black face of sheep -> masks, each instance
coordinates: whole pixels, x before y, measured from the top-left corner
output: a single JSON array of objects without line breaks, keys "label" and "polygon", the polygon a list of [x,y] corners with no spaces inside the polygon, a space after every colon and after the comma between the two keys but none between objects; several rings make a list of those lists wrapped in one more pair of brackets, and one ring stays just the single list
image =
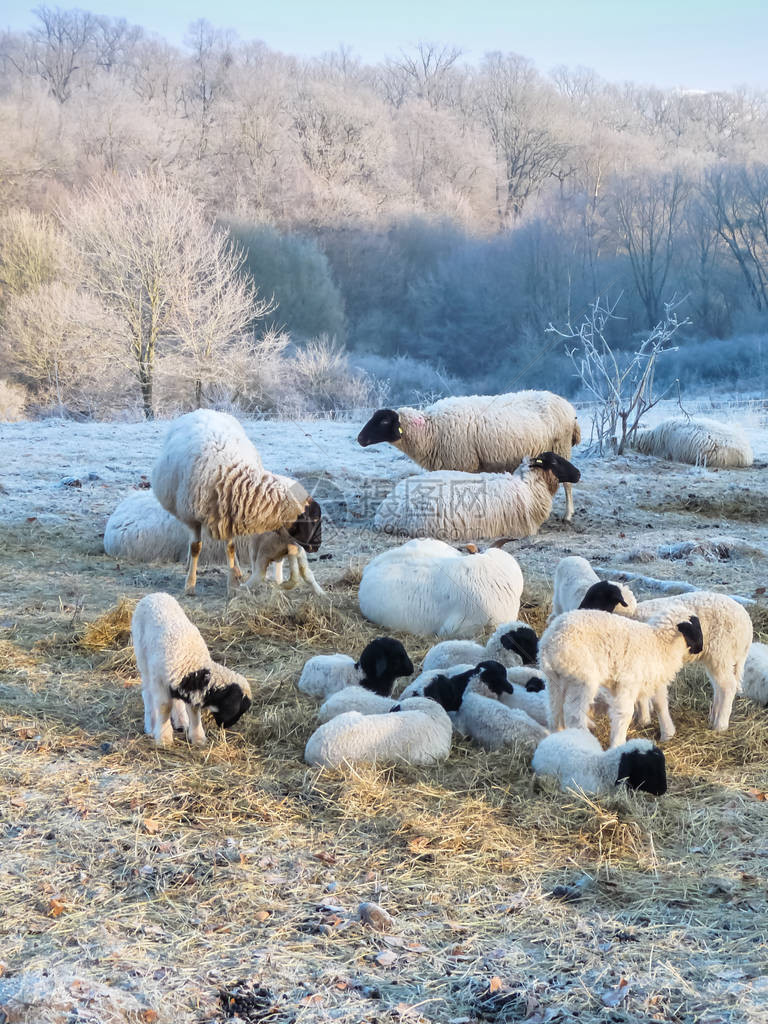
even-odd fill
[{"label": "black face of sheep", "polygon": [[532,468],[540,468],[552,472],[560,483],[577,483],[580,479],[581,473],[573,464],[563,457],[553,452],[549,451],[540,454],[531,460],[530,464]]},{"label": "black face of sheep", "polygon": [[363,448],[378,443],[385,442],[396,443],[402,436],[402,430],[397,412],[390,409],[379,409],[371,418],[360,431],[357,441]]},{"label": "black face of sheep", "polygon": [[591,585],[578,608],[584,610],[598,610],[610,613],[619,605],[627,607],[627,603],[623,598],[621,590],[616,584],[606,581],[601,581]]},{"label": "black face of sheep", "polygon": [[289,535],[309,553],[315,553],[319,550],[322,540],[322,513],[321,506],[315,500],[311,499],[300,516],[288,531]]},{"label": "black face of sheep", "polygon": [[251,706],[251,699],[245,694],[237,683],[230,683],[225,687],[212,691],[206,704],[210,709],[218,726],[225,729],[233,726]]},{"label": "black face of sheep", "polygon": [[656,746],[649,750],[634,750],[626,752],[620,758],[618,773],[616,784],[625,783],[629,788],[646,792],[656,796],[663,795],[667,790],[667,785],[665,757],[662,751]]},{"label": "black face of sheep", "polygon": [[703,635],[700,621],[698,617],[694,615],[687,621],[676,624],[677,628],[685,639],[689,652],[694,655],[700,654],[703,649]]},{"label": "black face of sheep", "polygon": [[476,666],[475,672],[478,673],[481,679],[492,692],[498,695],[502,693],[514,693],[513,688],[507,679],[506,670],[500,663],[492,660],[488,660],[480,663]]},{"label": "black face of sheep", "polygon": [[526,691],[534,693],[543,691],[546,687],[545,681],[541,677],[533,676],[527,680],[525,687]]},{"label": "black face of sheep", "polygon": [[456,712],[460,708],[465,688],[475,670],[471,670],[460,675],[451,677],[440,675],[434,678],[423,690],[423,696],[440,704],[446,712]]},{"label": "black face of sheep", "polygon": [[523,665],[536,665],[538,653],[538,639],[534,630],[528,626],[521,626],[502,635],[500,639],[502,647],[515,653],[521,658]]},{"label": "black face of sheep", "polygon": [[382,696],[390,696],[396,678],[412,675],[414,669],[413,664],[401,642],[393,638],[381,637],[369,643],[363,651],[357,664],[364,674],[360,685]]}]

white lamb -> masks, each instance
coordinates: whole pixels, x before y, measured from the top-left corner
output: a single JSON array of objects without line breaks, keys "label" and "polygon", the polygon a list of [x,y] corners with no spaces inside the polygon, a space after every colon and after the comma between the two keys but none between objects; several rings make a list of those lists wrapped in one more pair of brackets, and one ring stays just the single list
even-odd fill
[{"label": "white lamb", "polygon": [[452,724],[447,714],[437,702],[424,698],[414,698],[397,703],[390,713],[366,716],[354,711],[342,714],[321,725],[308,740],[305,750],[305,761],[309,764],[337,767],[347,763],[387,763],[420,765],[433,764],[449,756],[452,736]]},{"label": "white lamb", "polygon": [[[638,603],[635,613],[636,620],[646,623],[661,613],[672,612],[682,619],[694,615],[700,620],[703,636],[703,645],[700,651],[686,656],[686,661],[699,660],[712,684],[713,700],[710,716],[710,724],[717,732],[728,729],[733,700],[740,688],[746,660],[753,637],[753,627],[750,617],[742,605],[726,595],[705,591],[694,591],[667,598],[660,598]],[[640,712],[641,723],[647,724],[649,720],[647,702],[642,702]]]},{"label": "white lamb", "polygon": [[132,618],[131,633],[136,660],[142,680],[142,693],[145,710],[145,732],[154,736],[157,746],[169,746],[173,741],[172,711],[178,726],[186,729],[190,742],[196,746],[204,745],[206,740],[200,714],[205,707],[211,711],[218,725],[226,729],[234,724],[251,705],[251,689],[244,677],[214,662],[198,629],[189,621],[177,601],[168,594],[156,593],[144,597],[137,605]]},{"label": "white lamb", "polygon": [[462,555],[452,547],[439,541],[419,539],[386,551],[374,558],[364,569],[358,594],[360,609],[366,618],[387,628],[425,636],[435,634],[442,637],[470,638],[490,626],[494,627],[517,618],[523,586],[522,571],[513,556],[495,547],[482,553]]},{"label": "white lamb", "polygon": [[756,642],[751,644],[746,660],[743,674],[742,689],[744,696],[764,706],[768,706],[768,645]]},{"label": "white lamb", "polygon": [[486,750],[495,750],[507,747],[521,747],[531,753],[541,739],[548,735],[548,730],[520,709],[511,709],[499,699],[512,690],[503,667],[496,662],[487,662],[475,670],[464,690],[459,708],[454,718],[454,728],[463,735],[471,738]]},{"label": "white lamb", "polygon": [[318,700],[324,700],[335,692],[354,686],[368,690],[381,696],[390,696],[396,679],[413,674],[414,667],[402,643],[394,638],[380,637],[370,642],[363,650],[358,661],[345,654],[318,655],[308,659],[302,670],[297,686],[301,692]]},{"label": "white lamb", "polygon": [[[526,456],[549,450],[569,460],[572,448],[581,441],[581,432],[573,406],[563,398],[547,391],[524,391],[494,396],[469,396],[444,398],[420,411],[409,407],[377,410],[360,432],[357,442],[363,447],[388,441],[428,471],[454,470],[468,473],[490,473],[513,472]],[[574,512],[570,483],[564,483],[567,506],[566,520],[570,520]]]},{"label": "white lamb", "polygon": [[695,614],[682,621],[681,608],[673,608],[661,612],[647,623],[595,610],[578,610],[565,613],[554,620],[542,636],[540,644],[540,663],[547,678],[553,730],[569,727],[587,728],[589,707],[598,695],[608,700],[611,725],[611,748],[624,743],[635,704],[640,699],[651,699],[658,715],[662,741],[671,738],[676,731],[668,710],[667,687],[690,654],[700,654],[703,644],[701,624]]},{"label": "white lamb", "polygon": [[354,685],[346,687],[331,694],[318,709],[317,718],[320,723],[324,723],[341,714],[351,711],[355,711],[365,715],[388,713],[398,702],[395,698],[380,695],[359,685]]},{"label": "white lamb", "polygon": [[640,452],[669,460],[715,468],[741,468],[753,465],[753,452],[747,436],[740,427],[703,417],[687,418],[671,418],[663,421],[654,428],[637,432],[633,447]]},{"label": "white lamb", "polygon": [[514,473],[467,473],[447,470],[427,473],[401,480],[377,510],[373,527],[384,532],[415,537],[428,536],[449,540],[466,540],[479,537],[504,537],[510,540],[535,535],[551,512],[553,498],[561,482],[568,485],[578,482],[581,474],[571,462],[553,452],[547,451],[534,457],[525,456]]},{"label": "white lamb", "polygon": [[471,641],[451,640],[438,643],[429,650],[422,663],[422,671],[447,668],[459,664],[475,664],[483,660],[495,660],[508,667],[536,664],[538,651],[538,638],[534,630],[527,624],[517,621],[501,624],[484,646]]},{"label": "white lamb", "polygon": [[264,469],[258,452],[235,417],[211,410],[198,410],[177,418],[168,429],[159,458],[152,471],[152,489],[161,505],[191,530],[190,561],[185,592],[194,594],[203,527],[217,540],[225,540],[229,567],[229,586],[237,585],[242,575],[236,564],[234,539],[237,535],[282,531],[287,544],[293,543],[286,529],[293,526],[312,500],[300,483]]},{"label": "white lamb", "polygon": [[[560,559],[555,571],[554,582],[554,592],[550,622],[557,616],[565,612],[578,609],[592,586],[601,582],[587,560],[580,556],[569,556]],[[631,590],[625,585],[616,582],[612,584],[620,591],[621,601],[613,607],[603,606],[601,610],[612,611],[632,617],[636,606],[636,600]]]},{"label": "white lamb", "polygon": [[607,794],[620,785],[660,796],[667,791],[665,758],[663,752],[648,739],[635,739],[604,752],[598,740],[586,729],[571,728],[551,734],[539,743],[532,760],[532,767],[536,776],[549,776],[557,779],[562,789],[578,789],[594,795]]}]

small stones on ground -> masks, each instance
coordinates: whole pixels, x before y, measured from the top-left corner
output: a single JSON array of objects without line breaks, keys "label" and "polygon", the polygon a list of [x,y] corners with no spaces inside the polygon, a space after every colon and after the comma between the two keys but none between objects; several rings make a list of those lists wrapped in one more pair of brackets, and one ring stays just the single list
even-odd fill
[{"label": "small stones on ground", "polygon": [[363,902],[359,905],[358,912],[361,921],[376,930],[384,932],[391,930],[394,924],[393,919],[389,913],[377,903],[371,902]]}]

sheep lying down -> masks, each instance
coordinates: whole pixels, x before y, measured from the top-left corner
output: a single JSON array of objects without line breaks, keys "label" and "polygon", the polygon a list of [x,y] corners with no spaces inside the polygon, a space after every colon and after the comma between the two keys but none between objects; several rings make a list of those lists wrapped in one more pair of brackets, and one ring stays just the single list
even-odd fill
[{"label": "sheep lying down", "polygon": [[635,739],[604,752],[598,740],[587,729],[572,728],[553,733],[539,743],[532,760],[532,767],[536,776],[547,776],[555,778],[563,789],[577,788],[591,794],[607,794],[620,785],[662,796],[667,790],[665,757],[662,751],[648,739]]},{"label": "sheep lying down", "polygon": [[414,667],[402,643],[391,637],[379,637],[367,644],[357,662],[347,654],[317,655],[305,661],[297,686],[300,691],[316,699],[324,700],[336,692],[351,687],[363,688],[381,696],[390,696],[396,679],[413,674]]},{"label": "sheep lying down", "polygon": [[443,669],[462,664],[476,664],[484,660],[495,660],[508,667],[536,664],[538,648],[538,639],[534,630],[526,624],[517,620],[500,625],[485,645],[469,641],[450,640],[439,643],[430,649],[423,661],[422,670]]},{"label": "sheep lying down", "polygon": [[751,644],[746,658],[742,686],[743,695],[763,706],[768,706],[768,645],[756,642]]},{"label": "sheep lying down", "polygon": [[424,698],[414,698],[399,702],[389,713],[364,716],[355,710],[337,716],[321,725],[308,740],[305,750],[305,763],[330,767],[338,767],[346,763],[379,763],[424,765],[433,764],[447,758],[450,752],[452,733],[452,724],[444,709],[435,701]]}]

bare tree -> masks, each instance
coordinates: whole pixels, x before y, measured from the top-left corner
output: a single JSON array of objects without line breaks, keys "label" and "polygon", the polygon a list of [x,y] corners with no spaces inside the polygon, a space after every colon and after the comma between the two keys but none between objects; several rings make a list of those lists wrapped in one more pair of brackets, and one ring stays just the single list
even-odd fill
[{"label": "bare tree", "polygon": [[64,241],[51,222],[27,209],[17,208],[8,211],[0,220],[0,305],[12,296],[36,289],[54,280],[62,274],[66,262]]},{"label": "bare tree", "polygon": [[590,311],[576,329],[569,323],[562,331],[551,324],[546,330],[576,344],[567,353],[583,386],[596,402],[596,408],[593,416],[592,441],[602,455],[607,449],[622,454],[635,435],[643,416],[669,393],[677,382],[658,394],[654,394],[656,364],[660,355],[675,348],[671,342],[677,331],[690,320],[678,320],[675,310],[680,303],[665,303],[664,318],[648,334],[633,353],[621,353],[612,347],[606,338],[609,322],[620,319],[615,312],[621,297],[612,304],[604,303],[599,297],[590,305]]},{"label": "bare tree", "polygon": [[462,53],[460,48],[421,41],[412,52],[402,51],[400,57],[386,61],[388,93],[398,100],[392,105],[399,106],[409,96],[424,100],[433,108],[446,105],[451,89],[451,72]]},{"label": "bare tree", "polygon": [[41,5],[33,11],[40,24],[30,33],[33,45],[32,55],[38,73],[48,85],[53,96],[63,105],[71,96],[73,76],[91,59],[90,51],[98,26],[98,20],[95,15],[78,9],[64,10]]}]

